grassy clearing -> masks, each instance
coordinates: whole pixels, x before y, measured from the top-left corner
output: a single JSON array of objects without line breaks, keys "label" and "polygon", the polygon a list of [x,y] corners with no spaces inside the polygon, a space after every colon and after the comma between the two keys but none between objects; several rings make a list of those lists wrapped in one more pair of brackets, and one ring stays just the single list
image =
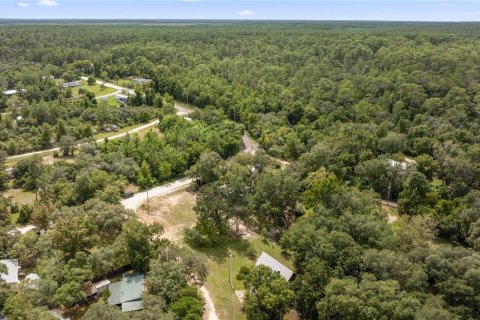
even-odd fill
[{"label": "grassy clearing", "polygon": [[114,84],[122,87],[129,88],[133,88],[133,84],[132,80],[128,79],[120,79],[116,81],[113,81]]},{"label": "grassy clearing", "polygon": [[[197,248],[193,246],[191,249],[206,256],[209,273],[205,285],[210,292],[218,315],[223,320],[235,319],[240,320],[245,319],[241,305],[230,285],[229,274],[235,290],[244,290],[243,283],[237,280],[236,276],[242,266],[250,267],[254,265],[257,258],[263,250],[289,267],[293,267],[291,262],[282,255],[281,249],[276,243],[267,240],[263,237],[253,233],[250,237],[243,239],[229,239],[210,246]],[[195,204],[195,195],[186,191],[180,191],[161,198],[151,199],[150,204],[150,214],[146,213],[145,204],[137,213],[140,219],[146,223],[159,222],[165,227],[165,236],[183,246],[187,245],[183,242],[183,231],[185,227],[194,225],[196,217],[193,208]]]},{"label": "grassy clearing", "polygon": [[90,92],[94,93],[96,97],[97,97],[115,92],[116,91],[118,91],[116,89],[104,86],[97,84],[91,86],[87,84],[82,87]]},{"label": "grassy clearing", "polygon": [[137,212],[137,217],[142,221],[148,224],[156,222],[162,224],[164,227],[164,236],[169,239],[183,245],[183,230],[188,227],[191,227],[195,224],[196,218],[193,208],[196,200],[196,195],[190,192],[184,190],[175,192],[167,196],[150,199],[150,213],[147,213],[147,207],[146,203],[142,204]]},{"label": "grassy clearing", "polygon": [[24,189],[16,189],[10,188],[1,193],[7,198],[10,198],[14,202],[18,204],[25,204],[32,205],[35,201],[35,192],[27,191],[22,190]]},{"label": "grassy clearing", "polygon": [[388,223],[394,224],[398,219],[400,215],[399,216],[398,208],[393,207],[388,205],[382,204],[382,208],[387,215],[388,219]]},{"label": "grassy clearing", "polygon": [[80,88],[82,88],[90,92],[94,93],[96,97],[99,97],[105,95],[110,94],[118,90],[108,87],[103,87],[99,84],[89,85],[85,82],[83,86],[77,87],[73,87],[71,88],[72,94],[72,99],[80,98],[82,96],[79,92]]},{"label": "grassy clearing", "polygon": [[[209,271],[209,275],[205,284],[211,294],[214,301],[217,313],[221,319],[229,320],[232,319],[245,319],[240,303],[234,294],[229,283],[229,273],[234,290],[244,290],[243,283],[237,280],[236,277],[242,266],[252,267],[255,263],[255,259],[264,251],[287,266],[292,268],[292,263],[282,256],[280,247],[276,244],[263,238],[262,236],[254,234],[247,239],[236,239],[223,242],[210,247],[200,248],[192,248],[196,251],[201,252],[207,256],[207,267]],[[251,251],[250,247],[253,247],[255,254],[250,256]]]},{"label": "grassy clearing", "polygon": [[104,99],[100,99],[99,101],[106,101],[107,105],[111,107],[116,107],[120,105],[120,103],[116,101],[114,94],[113,96],[110,96]]}]

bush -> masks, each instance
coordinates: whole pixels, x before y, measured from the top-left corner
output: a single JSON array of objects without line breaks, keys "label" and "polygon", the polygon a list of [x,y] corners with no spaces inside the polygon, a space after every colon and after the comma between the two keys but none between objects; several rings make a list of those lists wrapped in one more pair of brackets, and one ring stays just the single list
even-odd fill
[{"label": "bush", "polygon": [[242,266],[239,271],[237,275],[236,274],[236,279],[240,281],[242,281],[246,279],[247,278],[251,271],[251,269],[245,266]]},{"label": "bush", "polygon": [[27,205],[23,205],[20,207],[19,214],[19,215],[17,219],[17,223],[24,224],[28,223],[30,219],[32,212],[32,207],[31,207]]},{"label": "bush", "polygon": [[209,245],[211,242],[207,237],[201,234],[198,230],[191,228],[186,228],[188,229],[184,229],[184,241],[192,246],[196,246],[196,247]]}]

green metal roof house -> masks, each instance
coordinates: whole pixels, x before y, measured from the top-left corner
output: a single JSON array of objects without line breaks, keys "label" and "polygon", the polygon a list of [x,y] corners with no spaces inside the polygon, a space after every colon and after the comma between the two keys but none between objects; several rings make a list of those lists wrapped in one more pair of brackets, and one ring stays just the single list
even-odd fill
[{"label": "green metal roof house", "polygon": [[131,275],[124,275],[121,281],[109,284],[110,297],[108,298],[108,302],[112,305],[120,306],[123,312],[140,310],[143,308],[141,298],[144,291],[144,274],[133,274]]}]

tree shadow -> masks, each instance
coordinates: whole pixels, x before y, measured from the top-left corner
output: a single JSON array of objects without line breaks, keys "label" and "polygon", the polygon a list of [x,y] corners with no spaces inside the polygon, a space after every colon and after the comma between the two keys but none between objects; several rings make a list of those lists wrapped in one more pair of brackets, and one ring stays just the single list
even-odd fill
[{"label": "tree shadow", "polygon": [[208,245],[199,246],[191,247],[191,249],[204,254],[204,255],[218,263],[222,263],[226,261],[230,254],[252,258],[252,254],[254,251],[254,247],[249,241],[239,237],[232,237],[218,240]]}]

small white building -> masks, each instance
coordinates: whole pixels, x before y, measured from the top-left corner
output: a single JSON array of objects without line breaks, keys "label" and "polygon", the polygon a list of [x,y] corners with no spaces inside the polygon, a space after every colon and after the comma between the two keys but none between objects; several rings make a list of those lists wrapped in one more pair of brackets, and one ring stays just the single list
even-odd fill
[{"label": "small white building", "polygon": [[120,94],[116,94],[115,96],[115,100],[118,102],[122,103],[126,103],[128,99],[128,96]]},{"label": "small white building", "polygon": [[82,86],[82,81],[75,81],[71,82],[65,82],[61,83],[61,87],[63,88],[76,87]]},{"label": "small white building", "polygon": [[4,280],[7,284],[13,285],[17,285],[19,281],[18,275],[20,268],[18,261],[18,259],[2,259],[1,258],[0,263],[5,265],[7,268],[7,273],[0,273],[0,278]]}]

